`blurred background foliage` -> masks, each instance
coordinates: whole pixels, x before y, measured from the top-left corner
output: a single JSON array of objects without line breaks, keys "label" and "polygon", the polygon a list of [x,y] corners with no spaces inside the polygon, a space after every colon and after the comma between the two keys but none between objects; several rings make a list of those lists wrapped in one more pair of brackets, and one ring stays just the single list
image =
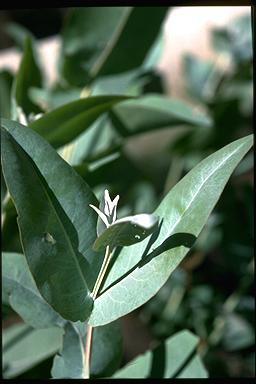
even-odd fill
[{"label": "blurred background foliage", "polygon": [[[1,47],[5,48],[14,44],[20,49],[31,49],[32,60],[38,38],[56,34],[61,35],[61,46],[58,63],[59,78],[50,88],[40,71],[30,78],[30,88],[25,97],[30,107],[22,107],[29,122],[36,118],[35,113],[49,111],[68,102],[87,95],[122,94],[144,97],[142,101],[119,104],[96,120],[85,132],[66,146],[59,149],[59,153],[68,161],[93,189],[98,198],[107,187],[112,195],[121,194],[119,217],[130,214],[153,211],[162,197],[191,169],[202,159],[232,141],[251,133],[253,100],[252,69],[252,35],[250,15],[235,17],[230,24],[211,30],[211,44],[221,60],[228,60],[231,64],[230,71],[222,71],[213,61],[205,60],[191,54],[184,54],[182,68],[190,105],[203,113],[203,121],[187,119],[185,107],[172,98],[172,89],[167,97],[164,85],[165,79],[156,66],[163,48],[163,31],[160,27],[166,13],[166,7],[138,8],[116,7],[114,13],[112,8],[94,8],[9,11],[1,12],[1,17],[5,22],[5,39],[1,39]],[[210,377],[254,377],[254,319],[255,303],[253,297],[253,155],[250,151],[237,168],[192,250],[155,297],[133,313],[136,322],[145,330],[152,346],[181,330],[189,329],[201,338],[199,351]],[[54,335],[44,334],[45,330],[34,330],[21,322],[9,304],[7,298],[2,298],[4,373],[6,377],[27,378],[49,377],[53,357],[60,345],[60,334],[56,331]],[[2,251],[21,252],[15,208],[6,195],[6,188],[1,174],[2,226]],[[3,68],[0,72],[0,101],[1,115],[8,118],[13,117],[12,100],[15,74]],[[27,71],[31,66],[44,68],[41,63],[32,64],[27,55]],[[118,31],[128,18],[124,32],[117,41]],[[31,48],[23,44],[28,33],[32,40]],[[129,356],[124,343],[123,365]],[[158,148],[158,141],[165,143]],[[40,343],[42,350],[35,350]]]}]

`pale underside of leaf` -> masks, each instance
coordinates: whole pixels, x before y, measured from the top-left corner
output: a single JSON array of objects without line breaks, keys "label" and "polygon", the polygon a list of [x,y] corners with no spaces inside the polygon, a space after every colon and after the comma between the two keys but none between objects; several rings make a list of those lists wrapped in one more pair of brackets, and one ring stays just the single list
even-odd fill
[{"label": "pale underside of leaf", "polygon": [[118,246],[126,246],[137,243],[141,241],[150,235],[155,229],[157,225],[158,218],[152,215],[146,214],[139,214],[137,215],[124,217],[124,218],[117,220],[104,231],[98,237],[95,241],[93,247],[97,251],[104,250],[108,246],[113,249]]}]

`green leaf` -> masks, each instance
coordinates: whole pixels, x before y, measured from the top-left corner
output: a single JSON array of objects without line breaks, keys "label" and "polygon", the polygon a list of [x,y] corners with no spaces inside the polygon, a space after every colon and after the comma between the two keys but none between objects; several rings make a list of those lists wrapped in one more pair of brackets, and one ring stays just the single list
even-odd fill
[{"label": "green leaf", "polygon": [[2,170],[1,168],[1,215],[5,214],[3,212],[3,202],[6,196],[7,190],[3,175]]},{"label": "green leaf", "polygon": [[[69,144],[65,146],[61,149],[61,155],[71,166],[81,165],[85,162],[86,163],[91,162],[98,159],[103,157],[110,153],[111,154],[120,146],[119,143],[120,140],[117,133],[116,133],[106,115],[102,114],[91,126],[90,129],[86,130],[77,138]],[[90,180],[86,181],[90,186]]]},{"label": "green leaf", "polygon": [[13,79],[13,75],[7,70],[1,70],[0,73],[0,107],[1,117],[8,118],[10,117],[11,113],[11,90]]},{"label": "green leaf", "polygon": [[43,110],[47,112],[68,103],[79,99],[81,94],[82,88],[63,88],[58,86],[51,89],[34,88],[36,87],[31,88],[29,94],[33,102],[40,106]]},{"label": "green leaf", "polygon": [[230,176],[237,165],[252,146],[254,139],[251,135],[235,141],[214,153],[202,161],[192,170],[168,193],[154,212],[161,219],[158,229],[150,238],[129,247],[123,248],[114,263],[107,277],[103,287],[103,293],[95,300],[93,310],[88,322],[94,326],[102,325],[112,321],[130,312],[145,303],[158,291],[185,256],[201,231],[220,196]]},{"label": "green leaf", "polygon": [[4,379],[9,379],[15,377],[20,374],[56,353],[61,345],[61,337],[63,332],[62,329],[56,327],[38,330],[34,330],[30,327],[24,324],[17,324],[9,327],[3,331],[3,375]]},{"label": "green leaf", "polygon": [[[2,211],[2,251],[22,253],[23,252],[21,246],[18,227],[17,222],[17,213],[13,203],[10,198],[4,179],[3,175],[3,181],[5,186],[6,190],[5,200],[1,203],[3,204]],[[1,168],[1,174],[2,172],[2,166]]]},{"label": "green leaf", "polygon": [[207,378],[207,373],[204,368],[199,357],[193,357],[195,354],[195,349],[199,341],[197,337],[188,331],[182,331],[169,338],[153,350],[149,351],[137,357],[131,361],[124,367],[114,374],[113,378],[117,379],[120,378],[171,378],[180,377]]},{"label": "green leaf", "polygon": [[94,241],[93,249],[97,251],[103,251],[108,245],[112,249],[118,246],[126,246],[134,244],[139,242],[143,240],[151,234],[156,228],[158,222],[158,218],[148,214],[139,214],[137,215],[124,217],[124,218],[117,220],[100,234],[100,236]]},{"label": "green leaf", "polygon": [[27,115],[32,112],[36,113],[40,112],[40,108],[33,103],[30,99],[28,92],[31,87],[42,87],[42,78],[40,70],[36,61],[36,60],[31,39],[28,35],[24,42],[24,46],[22,59],[15,79],[13,91],[14,97],[17,105],[22,108],[23,112]]},{"label": "green leaf", "polygon": [[61,71],[66,80],[71,84],[78,86],[84,85],[93,78],[97,76],[109,75],[128,71],[141,65],[153,43],[165,16],[168,7],[82,7],[84,8],[74,9],[70,14],[63,31],[63,42],[61,60]]},{"label": "green leaf", "polygon": [[163,51],[164,45],[164,38],[163,27],[154,42],[146,56],[142,66],[143,67],[143,71],[146,71],[155,70],[157,65],[160,60]]},{"label": "green leaf", "polygon": [[206,113],[198,112],[191,106],[183,101],[154,94],[151,94],[136,100],[131,100],[123,102],[122,105],[115,106],[109,115],[114,126],[118,130],[122,136],[128,136],[165,127],[171,127],[183,124],[203,126],[207,127],[211,127],[211,120]]},{"label": "green leaf", "polygon": [[64,27],[62,37],[62,45],[60,67],[61,72],[64,77],[71,85],[82,86],[92,77],[95,65],[102,61],[109,49],[109,46],[113,45],[115,37],[130,12],[130,7],[84,7],[72,9],[69,14]]},{"label": "green leaf", "polygon": [[164,20],[168,7],[161,7],[133,7],[130,11],[127,18],[115,36],[116,41],[112,42],[112,50],[109,49],[109,52],[104,52],[105,55],[98,64],[98,70],[94,69],[98,76],[107,75],[128,71],[142,65],[145,58],[152,45],[154,42]]},{"label": "green leaf", "polygon": [[60,147],[70,142],[82,133],[100,116],[111,108],[115,104],[128,98],[127,96],[118,95],[116,96],[93,96],[71,102],[55,109],[45,114],[40,118],[28,125],[48,141],[56,148]]},{"label": "green leaf", "polygon": [[208,374],[199,356],[197,355],[194,357],[193,357],[180,373],[177,376],[177,378],[182,378],[186,379],[193,378],[208,378]]},{"label": "green leaf", "polygon": [[235,64],[242,60],[250,60],[252,57],[252,33],[251,18],[249,14],[244,14],[233,18],[227,26],[218,28],[213,28],[211,32],[210,40],[211,44],[216,51],[223,52],[227,55],[231,55],[232,59]]},{"label": "green leaf", "polygon": [[240,15],[233,19],[230,23],[229,31],[230,33],[230,39],[232,43],[231,46],[232,55],[234,60],[240,62],[244,60],[252,60],[253,54],[253,47],[252,43],[253,39],[252,35],[253,31],[251,15],[249,14],[243,14],[245,15]]},{"label": "green leaf", "polygon": [[[105,326],[95,328],[93,334],[93,339],[91,361],[90,372],[92,377],[99,377],[110,375],[119,367],[122,354],[122,344],[120,328],[118,321]],[[86,326],[84,323],[76,324],[67,323],[65,327],[65,333],[63,337],[63,346],[61,352],[55,356],[51,373],[53,378],[57,379],[64,378],[84,378],[84,346],[86,335]]]},{"label": "green leaf", "polygon": [[83,362],[84,352],[84,342],[80,336],[78,331],[71,323],[67,323],[64,329],[65,331],[63,338],[62,351],[56,355],[53,362],[53,366],[51,372],[52,377],[56,379],[63,378],[84,378],[84,366]]},{"label": "green leaf", "polygon": [[92,84],[90,89],[93,96],[98,95],[103,95],[124,94],[134,96],[139,96],[141,93],[141,89],[144,82],[138,77],[139,71],[138,69],[118,74],[100,77],[95,79]]},{"label": "green leaf", "polygon": [[[1,138],[3,143],[3,171],[8,189],[16,207],[18,215],[18,222],[24,251],[32,274],[42,295],[51,306],[66,318],[84,320],[90,312],[92,304],[84,273],[87,266],[86,260],[78,250],[77,237],[71,222],[64,212],[62,208],[33,162],[28,155],[7,131],[3,129]],[[16,166],[17,162],[19,166],[17,170]]]},{"label": "green leaf", "polygon": [[24,46],[24,42],[28,36],[32,41],[36,42],[35,41],[35,39],[31,32],[26,28],[22,25],[18,23],[13,22],[9,22],[5,28],[7,33],[12,39],[15,42],[16,46],[22,50]]},{"label": "green leaf", "polygon": [[75,321],[80,320],[85,320],[91,309],[92,301],[89,295],[89,289],[93,288],[101,263],[103,255],[95,255],[92,249],[92,245],[96,237],[96,221],[89,204],[97,204],[97,200],[87,185],[57,153],[50,145],[31,129],[23,126],[21,124],[3,119],[2,124],[2,162],[4,176],[10,193],[19,215],[19,224],[24,252],[31,272],[42,296],[53,308],[65,318]]},{"label": "green leaf", "polygon": [[104,377],[112,375],[119,367],[121,363],[123,346],[122,339],[121,326],[119,322],[120,321],[116,321],[101,327],[96,327],[94,330],[92,351],[91,372],[92,377]]},{"label": "green leaf", "polygon": [[2,293],[4,296],[9,298],[9,304],[23,319],[26,323],[35,328],[45,328],[53,326],[62,326],[65,322],[49,305],[41,296],[30,272],[25,258],[22,254],[10,253],[2,253]]},{"label": "green leaf", "polygon": [[214,63],[215,62],[203,60],[194,55],[190,54],[185,54],[183,58],[183,65],[187,92],[194,98],[201,100],[205,100],[209,96],[215,95],[215,90],[220,78],[220,72]]}]

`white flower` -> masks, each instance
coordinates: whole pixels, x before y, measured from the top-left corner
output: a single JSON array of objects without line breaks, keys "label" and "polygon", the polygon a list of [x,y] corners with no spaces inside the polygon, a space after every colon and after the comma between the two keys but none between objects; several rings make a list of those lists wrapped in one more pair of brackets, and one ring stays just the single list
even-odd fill
[{"label": "white flower", "polygon": [[89,204],[90,207],[94,209],[99,216],[107,227],[112,224],[116,221],[116,214],[117,206],[119,199],[119,195],[118,195],[111,201],[108,190],[104,190],[104,200],[103,204],[104,208],[104,213],[98,208],[91,204]]}]

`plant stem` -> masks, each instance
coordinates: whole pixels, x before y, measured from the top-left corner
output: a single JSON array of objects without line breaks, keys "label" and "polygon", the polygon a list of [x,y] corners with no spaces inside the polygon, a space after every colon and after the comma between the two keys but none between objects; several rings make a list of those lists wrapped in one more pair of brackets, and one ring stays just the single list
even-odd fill
[{"label": "plant stem", "polygon": [[92,341],[93,331],[93,327],[89,325],[87,326],[86,341],[84,353],[84,367],[85,377],[83,378],[89,379],[90,377],[90,365],[91,351]]},{"label": "plant stem", "polygon": [[111,257],[110,248],[108,245],[106,248],[104,259],[97,279],[92,293],[92,298],[95,300],[97,296],[99,290],[104,277],[109,264]]},{"label": "plant stem", "polygon": [[[84,352],[84,364],[85,378],[88,379],[90,378],[90,364],[91,352],[92,344],[93,332],[93,328],[91,325],[87,325],[86,342]],[[92,296],[93,300],[95,300],[99,291],[101,285],[104,277],[106,273],[111,257],[112,253],[110,252],[110,248],[108,245],[106,248],[104,259],[99,273],[95,284],[92,292]]]}]

